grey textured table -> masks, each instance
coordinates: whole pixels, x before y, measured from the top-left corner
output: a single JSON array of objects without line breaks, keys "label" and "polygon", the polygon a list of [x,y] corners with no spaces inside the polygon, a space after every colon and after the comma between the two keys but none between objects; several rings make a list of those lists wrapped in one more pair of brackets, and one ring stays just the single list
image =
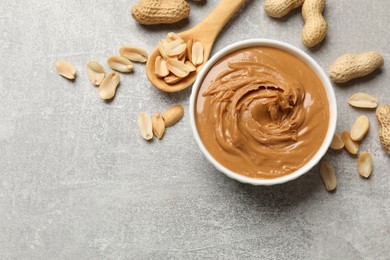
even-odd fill
[{"label": "grey textured table", "polygon": [[[380,51],[385,57],[385,67],[372,75],[343,86],[335,86],[339,111],[338,132],[348,128],[360,114],[367,114],[372,126],[360,149],[373,153],[374,171],[369,181],[357,175],[356,159],[345,152],[327,154],[327,158],[337,169],[338,187],[336,193],[328,193],[324,188],[316,167],[309,173],[294,181],[274,187],[256,187],[239,183],[216,171],[202,155],[192,137],[188,113],[190,89],[174,94],[161,93],[146,80],[144,65],[136,64],[134,74],[121,76],[122,83],[114,100],[109,104],[102,102],[86,76],[85,65],[92,58],[105,65],[105,59],[126,44],[140,45],[149,51],[167,32],[184,30],[198,23],[216,6],[218,1],[209,1],[201,5],[191,2],[191,18],[175,25],[143,27],[137,24],[128,14],[135,1],[115,0],[62,1],[58,0],[3,0],[0,4],[0,91],[2,95],[0,112],[0,259],[188,259],[210,258],[325,259],[390,259],[390,158],[380,146],[375,112],[352,109],[346,101],[351,94],[361,91],[377,96],[380,102],[390,104],[389,47],[390,1],[327,0],[325,15],[329,23],[328,37],[317,50],[307,50],[301,43],[300,34],[303,23],[299,10],[282,20],[275,20],[266,16],[262,8],[263,1],[248,1],[222,32],[214,47],[214,52],[231,43],[248,38],[263,37],[285,41],[308,51],[326,71],[336,57],[347,52]],[[163,110],[174,103],[183,103],[186,113],[182,121],[168,130],[162,141],[145,142],[140,136],[136,122],[139,111],[155,112]],[[74,84],[57,75],[54,64],[57,59],[65,59],[76,65],[78,77]]]}]

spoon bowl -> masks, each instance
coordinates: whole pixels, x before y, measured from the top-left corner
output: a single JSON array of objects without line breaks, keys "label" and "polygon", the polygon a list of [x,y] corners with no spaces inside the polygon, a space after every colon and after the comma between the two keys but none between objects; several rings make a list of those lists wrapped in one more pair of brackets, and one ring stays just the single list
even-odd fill
[{"label": "spoon bowl", "polygon": [[146,72],[148,80],[157,88],[166,92],[177,92],[187,88],[194,83],[198,74],[210,56],[214,42],[219,33],[231,17],[240,7],[246,0],[222,0],[221,2],[207,18],[192,28],[177,34],[186,42],[190,39],[201,42],[204,49],[203,57],[204,55],[203,63],[197,67],[195,71],[191,73],[186,77],[182,79],[178,82],[173,84],[167,84],[163,79],[158,77],[155,73],[155,60],[160,54],[157,47],[153,50],[148,59],[146,66]]}]

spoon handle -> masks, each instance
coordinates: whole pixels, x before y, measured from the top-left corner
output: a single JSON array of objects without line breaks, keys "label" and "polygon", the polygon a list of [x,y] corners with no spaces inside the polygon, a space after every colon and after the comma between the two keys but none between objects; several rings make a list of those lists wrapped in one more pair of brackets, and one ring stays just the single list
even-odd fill
[{"label": "spoon handle", "polygon": [[196,31],[202,31],[208,34],[208,38],[214,40],[217,36],[221,30],[233,15],[241,6],[246,0],[222,0],[218,6],[201,22],[193,28]]}]

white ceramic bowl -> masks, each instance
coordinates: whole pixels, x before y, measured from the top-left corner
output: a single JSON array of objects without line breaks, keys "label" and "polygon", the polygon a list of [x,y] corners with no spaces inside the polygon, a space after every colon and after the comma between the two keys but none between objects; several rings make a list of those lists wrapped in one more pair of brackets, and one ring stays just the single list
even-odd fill
[{"label": "white ceramic bowl", "polygon": [[[248,183],[254,185],[272,185],[284,183],[295,179],[309,171],[317,164],[324,155],[329,147],[335,132],[337,117],[337,106],[333,88],[327,75],[318,64],[316,61],[303,51],[287,43],[275,40],[265,39],[250,39],[235,43],[224,48],[211,57],[211,58],[204,66],[200,72],[193,86],[190,101],[190,121],[194,137],[200,149],[209,161],[221,172],[225,174],[229,177],[243,183]],[[195,104],[199,89],[204,79],[208,72],[213,66],[217,62],[223,57],[237,50],[249,47],[255,47],[257,46],[268,46],[277,48],[291,53],[306,63],[318,76],[326,90],[329,103],[330,114],[328,131],[324,140],[320,148],[311,160],[299,169],[287,175],[272,179],[262,179],[252,178],[241,175],[226,168],[213,158],[202,142],[197,129],[195,119]]]}]

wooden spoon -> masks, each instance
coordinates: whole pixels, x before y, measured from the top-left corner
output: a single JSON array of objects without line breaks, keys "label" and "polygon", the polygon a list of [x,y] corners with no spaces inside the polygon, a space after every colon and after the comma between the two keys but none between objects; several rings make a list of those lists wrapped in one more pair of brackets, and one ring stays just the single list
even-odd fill
[{"label": "wooden spoon", "polygon": [[147,77],[152,84],[159,89],[166,92],[176,92],[184,89],[190,86],[195,80],[197,75],[210,56],[211,50],[214,42],[219,33],[231,17],[240,7],[246,0],[222,0],[220,4],[216,7],[210,15],[201,22],[192,28],[178,34],[186,43],[190,39],[201,42],[204,48],[204,59],[203,64],[198,66],[196,70],[175,84],[168,84],[162,79],[157,77],[155,73],[155,58],[160,55],[157,46],[152,52],[147,61],[146,68]]}]

